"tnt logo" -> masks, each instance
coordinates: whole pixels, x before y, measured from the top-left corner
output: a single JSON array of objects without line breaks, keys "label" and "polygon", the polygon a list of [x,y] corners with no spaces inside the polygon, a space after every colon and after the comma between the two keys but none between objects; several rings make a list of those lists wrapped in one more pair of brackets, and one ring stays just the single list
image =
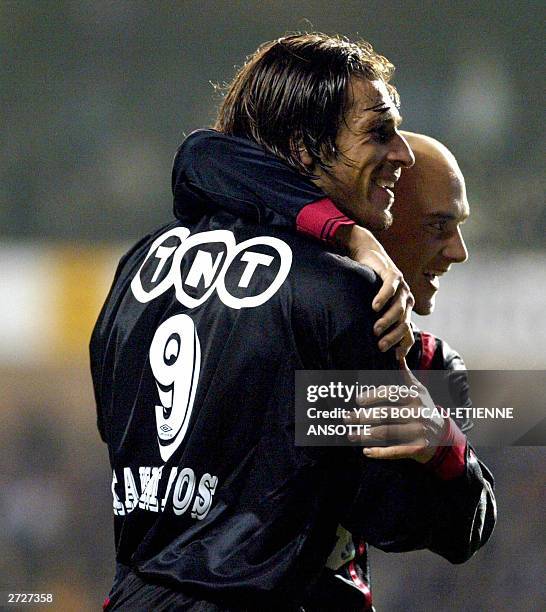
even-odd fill
[{"label": "tnt logo", "polygon": [[[214,230],[191,235],[187,228],[179,227],[166,232],[153,242],[145,259],[130,285],[136,299],[142,303],[149,302],[174,286],[177,300],[186,307],[193,308],[203,303],[215,292],[225,305],[235,309],[260,306],[273,296],[285,280],[291,268],[292,254],[290,247],[284,242],[276,238],[266,236],[256,237],[237,244],[232,232],[227,230]],[[262,276],[259,283],[253,283],[254,290],[250,288],[252,279],[265,267],[278,271],[273,275]],[[185,254],[191,261],[190,267],[182,265]],[[207,250],[198,247],[207,244]]]}]

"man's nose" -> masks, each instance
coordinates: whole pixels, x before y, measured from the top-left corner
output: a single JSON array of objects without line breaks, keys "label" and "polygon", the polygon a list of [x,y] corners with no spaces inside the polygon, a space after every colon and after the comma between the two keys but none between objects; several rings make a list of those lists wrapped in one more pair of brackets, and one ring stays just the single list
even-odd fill
[{"label": "man's nose", "polygon": [[415,157],[409,144],[401,133],[397,132],[396,136],[391,141],[391,147],[388,156],[389,161],[405,168],[411,168],[415,162]]},{"label": "man's nose", "polygon": [[455,263],[464,263],[468,258],[468,252],[460,228],[458,228],[457,231],[443,250],[443,255]]}]

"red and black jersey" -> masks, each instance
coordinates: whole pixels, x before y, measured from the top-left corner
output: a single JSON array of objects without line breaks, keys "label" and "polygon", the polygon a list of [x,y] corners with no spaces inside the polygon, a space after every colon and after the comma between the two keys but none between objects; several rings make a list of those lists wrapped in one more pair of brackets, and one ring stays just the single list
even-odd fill
[{"label": "red and black jersey", "polygon": [[[185,173],[193,188],[207,193],[217,206],[245,215],[250,215],[258,222],[289,227],[320,240],[331,241],[338,227],[354,223],[341,213],[332,201],[310,181],[254,143],[244,139],[224,135],[213,130],[200,130],[191,134],[179,151],[179,172]],[[411,370],[443,370],[449,381],[437,392],[443,397],[434,397],[438,405],[467,407],[471,406],[466,368],[461,356],[443,340],[414,326],[415,342],[406,360]],[[325,570],[310,606],[322,609],[362,610],[371,605],[366,545],[361,539],[351,546],[355,558],[337,571]],[[431,462],[431,468],[451,476],[453,464],[458,465],[456,454],[465,457],[460,447],[451,452],[450,447],[444,447]],[[457,421],[458,429],[454,428],[455,436],[457,431],[467,432],[472,426],[470,419]],[[493,478],[486,468],[482,466],[491,483]]]},{"label": "red and black jersey", "polygon": [[[180,147],[175,158],[172,181],[175,204],[174,211],[176,216],[200,216],[203,212],[220,209],[262,225],[289,228],[323,241],[330,242],[338,228],[344,225],[354,225],[354,221],[339,211],[333,202],[308,178],[298,173],[284,162],[247,139],[224,135],[214,130],[207,129],[194,131]],[[200,203],[196,203],[196,195],[201,195]]]},{"label": "red and black jersey", "polygon": [[[460,354],[455,350],[444,340],[428,332],[420,330],[413,324],[415,341],[406,359],[409,368],[414,371],[425,370],[440,370],[445,372],[448,380],[442,397],[434,397],[435,402],[440,406],[461,407],[467,408],[472,406],[466,366]],[[463,434],[467,432],[474,426],[469,418],[456,422]]]},{"label": "red and black jersey", "polygon": [[[367,543],[363,539],[359,540],[351,537],[348,547],[350,559],[336,570],[325,568],[308,604],[308,608],[320,610],[344,610],[356,612],[365,612],[371,608],[372,604],[371,582]],[[448,384],[444,386],[449,396],[436,401],[446,406],[471,407],[471,402],[466,367],[461,356],[443,340],[414,326],[415,342],[406,359],[408,366],[419,374],[419,370],[443,370],[448,378]],[[456,423],[462,432],[468,432],[472,427],[470,418]],[[482,463],[482,469],[492,480],[492,477]]]},{"label": "red and black jersey", "polygon": [[[335,539],[336,524],[346,520],[352,526],[360,522],[350,509],[361,487],[366,490],[358,448],[317,449],[294,446],[294,371],[301,369],[354,369],[358,363],[371,370],[395,369],[394,355],[379,352],[372,340],[375,316],[370,305],[379,285],[370,271],[324,249],[321,245],[278,228],[262,228],[224,213],[204,216],[196,223],[176,221],[147,236],[124,256],[91,340],[91,358],[100,432],[108,447],[112,469],[112,489],[117,559],[120,571],[109,608],[113,608],[136,578],[190,597],[259,609],[298,606],[319,575]],[[363,342],[351,341],[357,333]]]},{"label": "red and black jersey", "polygon": [[[175,221],[146,236],[123,257],[91,340],[91,360],[100,434],[108,446],[112,471],[112,489],[118,571],[108,608],[141,609],[149,605],[157,609],[299,609],[312,595],[336,541],[339,524],[357,539],[391,552],[427,548],[456,563],[466,559],[489,538],[495,517],[490,478],[463,445],[462,472],[449,481],[413,461],[388,462],[367,460],[357,448],[302,448],[294,443],[294,371],[298,369],[389,369],[397,367],[392,352],[380,353],[372,329],[377,316],[370,307],[380,283],[370,270],[332,252],[318,242],[292,231],[310,197],[324,211],[324,196],[310,182],[245,140],[243,146],[249,157],[231,157],[226,145],[241,146],[241,139],[224,139],[211,131],[215,149],[203,135],[190,137],[176,155],[173,176]],[[283,177],[266,185],[272,162]],[[239,160],[254,160],[261,169],[256,174]],[[280,184],[282,193],[275,206],[268,206]]]}]

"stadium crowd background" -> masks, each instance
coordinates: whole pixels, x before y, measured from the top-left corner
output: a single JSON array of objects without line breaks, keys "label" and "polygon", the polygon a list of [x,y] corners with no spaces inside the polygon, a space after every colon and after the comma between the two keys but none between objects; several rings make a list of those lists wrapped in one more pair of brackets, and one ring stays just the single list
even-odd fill
[{"label": "stadium crowd background", "polygon": [[[401,94],[405,128],[435,136],[452,148],[466,177],[472,215],[464,230],[471,258],[443,279],[436,314],[417,323],[449,340],[474,369],[546,369],[546,291],[544,287],[546,210],[544,206],[543,37],[544,10],[539,2],[467,1],[452,2],[304,1],[252,2],[218,1],[144,2],[7,0],[0,4],[2,130],[0,134],[0,414],[3,422],[0,431],[0,591],[53,592],[59,609],[96,610],[111,583],[113,548],[110,478],[106,449],[99,441],[87,362],[87,341],[119,256],[128,245],[171,216],[170,174],[172,157],[184,134],[212,123],[218,96],[211,84],[229,80],[238,64],[262,42],[295,30],[319,30],[368,39],[398,67],[394,80]],[[426,551],[394,556],[372,551],[374,595],[382,610],[414,610],[546,610],[543,589],[544,448],[480,449],[496,476],[499,522],[490,543],[467,564],[455,567]]]}]

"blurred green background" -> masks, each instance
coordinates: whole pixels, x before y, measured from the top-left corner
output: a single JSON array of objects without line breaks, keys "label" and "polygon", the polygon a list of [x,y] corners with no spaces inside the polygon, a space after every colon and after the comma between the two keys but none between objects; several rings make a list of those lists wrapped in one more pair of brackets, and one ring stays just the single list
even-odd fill
[{"label": "blurred green background", "polygon": [[[144,2],[19,0],[0,3],[2,129],[0,135],[0,405],[1,514],[4,526],[0,533],[0,591],[20,589],[56,593],[58,609],[97,609],[109,588],[113,569],[113,537],[107,454],[95,430],[93,401],[86,359],[87,339],[111,280],[117,257],[128,245],[171,217],[170,170],[174,152],[186,133],[212,123],[219,98],[212,84],[229,81],[236,69],[260,43],[297,30],[319,30],[368,40],[396,65],[395,83],[401,93],[404,128],[432,135],[451,147],[466,177],[472,215],[464,229],[471,260],[443,279],[436,314],[417,323],[451,341],[473,368],[546,369],[546,338],[544,272],[546,268],[544,150],[544,3],[535,2],[476,1],[394,2],[364,1],[214,1]],[[500,519],[490,544],[467,564],[455,567],[427,552],[390,556],[374,551],[372,569],[378,610],[546,610],[542,587],[544,482],[542,448],[483,449],[481,453],[497,476]]]}]

